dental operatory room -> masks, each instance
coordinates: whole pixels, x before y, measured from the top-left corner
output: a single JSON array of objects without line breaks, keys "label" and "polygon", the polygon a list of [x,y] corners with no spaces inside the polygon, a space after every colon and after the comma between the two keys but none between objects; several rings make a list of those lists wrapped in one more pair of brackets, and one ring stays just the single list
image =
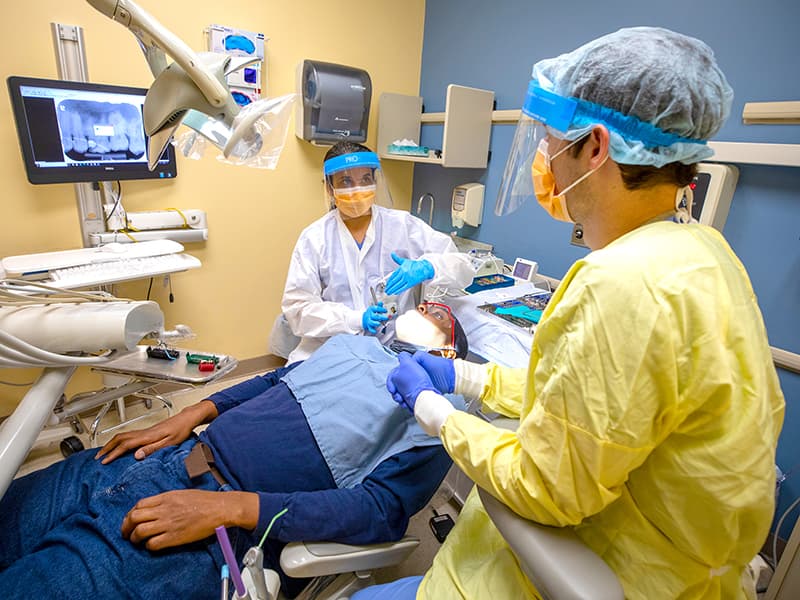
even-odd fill
[{"label": "dental operatory room", "polygon": [[429,0],[373,1],[42,0],[8,5],[1,29],[0,177],[6,184],[0,233],[0,598],[96,599],[545,600],[800,599],[800,390],[800,3],[791,0],[635,2]]}]

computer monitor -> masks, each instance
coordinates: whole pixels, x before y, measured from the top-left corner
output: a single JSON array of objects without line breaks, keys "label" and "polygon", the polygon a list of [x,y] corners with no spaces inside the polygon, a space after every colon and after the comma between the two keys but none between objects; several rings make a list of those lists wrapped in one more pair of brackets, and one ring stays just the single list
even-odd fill
[{"label": "computer monitor", "polygon": [[140,179],[170,179],[177,175],[174,147],[169,146],[154,170],[148,170],[147,139],[144,128],[142,112],[147,89],[81,82],[40,79],[12,76],[7,80],[23,158],[28,179],[33,184],[91,182]]}]

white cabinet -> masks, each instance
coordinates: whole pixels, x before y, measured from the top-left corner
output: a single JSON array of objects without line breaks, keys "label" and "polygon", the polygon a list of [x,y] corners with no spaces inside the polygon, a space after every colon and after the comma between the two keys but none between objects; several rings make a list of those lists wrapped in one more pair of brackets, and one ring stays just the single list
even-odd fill
[{"label": "white cabinet", "polygon": [[[435,164],[439,164],[445,167],[483,168],[487,166],[494,97],[493,91],[450,84],[447,89],[445,113],[422,114],[422,97],[388,93],[382,93],[379,99],[378,126],[378,153],[381,158]],[[432,150],[428,157],[388,153],[388,145],[399,139],[412,139],[419,144],[421,123],[444,123],[440,157],[434,156]]]}]

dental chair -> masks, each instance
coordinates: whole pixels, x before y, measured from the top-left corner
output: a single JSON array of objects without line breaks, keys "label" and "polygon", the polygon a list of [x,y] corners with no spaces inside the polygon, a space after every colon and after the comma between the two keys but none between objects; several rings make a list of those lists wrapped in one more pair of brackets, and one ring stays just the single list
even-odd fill
[{"label": "dental chair", "polygon": [[615,574],[605,562],[583,543],[569,527],[561,528],[542,525],[528,520],[516,514],[486,491],[479,487],[478,493],[482,503],[497,529],[511,548],[521,568],[544,600],[624,600],[624,592]]},{"label": "dental chair", "polygon": [[393,566],[400,563],[410,556],[420,543],[418,537],[406,536],[399,541],[379,544],[357,546],[330,542],[297,542],[287,545],[282,552],[280,560],[282,568],[286,574],[292,577],[313,577],[311,582],[297,598],[301,600],[346,600],[357,591],[376,583],[372,570]]},{"label": "dental chair", "polygon": [[[493,523],[510,547],[522,569],[544,600],[624,600],[624,592],[616,575],[604,561],[583,543],[570,527],[551,527],[528,520],[515,513],[485,490],[479,487],[478,494],[485,509]],[[502,417],[490,420],[495,426],[514,431],[519,425],[518,420]]]},{"label": "dental chair", "polygon": [[[542,525],[519,516],[483,489],[477,488],[480,499],[493,522],[510,547],[522,569],[544,600],[624,600],[624,591],[616,575],[604,561],[581,541],[570,527],[561,528]],[[356,591],[375,584],[372,570],[396,565],[407,559],[420,542],[418,538],[407,536],[397,542],[364,546],[355,546],[330,542],[296,542],[288,544],[282,551],[280,559],[281,567],[288,576],[302,578],[313,578],[307,587],[297,596],[297,600],[348,600]],[[481,417],[504,429],[517,430],[518,420],[501,417],[491,419],[481,413]],[[282,600],[283,596],[278,595],[279,583],[276,572],[265,570],[274,582],[269,600]],[[458,490],[454,490],[454,498],[458,500]]]},{"label": "dental chair", "polygon": [[[281,568],[290,577],[311,579],[296,600],[346,600],[357,591],[376,583],[372,570],[396,565],[405,560],[421,542],[417,537],[405,536],[400,541],[370,545],[351,545],[332,542],[292,542],[283,549],[280,559]],[[285,600],[280,591],[280,582],[277,572],[263,568],[263,579],[252,569],[245,568],[241,576],[252,600]],[[256,583],[255,579],[261,579],[261,583]],[[261,586],[262,594],[257,592]]]},{"label": "dental chair", "polygon": [[[541,525],[519,516],[484,490],[478,487],[480,499],[494,524],[511,548],[520,566],[544,600],[624,600],[624,592],[615,574],[602,559],[584,544],[570,528],[560,528]],[[356,591],[375,584],[373,570],[398,564],[407,558],[419,544],[419,539],[407,536],[397,542],[364,546],[354,546],[329,542],[296,542],[285,546],[280,559],[282,569],[291,577],[314,578],[299,596],[297,600],[348,600]],[[277,575],[272,572],[272,600],[281,600]]]}]

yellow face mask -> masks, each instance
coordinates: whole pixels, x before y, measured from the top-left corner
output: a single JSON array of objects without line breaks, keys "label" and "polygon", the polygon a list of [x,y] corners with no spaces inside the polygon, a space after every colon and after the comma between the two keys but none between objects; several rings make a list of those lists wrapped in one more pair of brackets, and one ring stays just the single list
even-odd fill
[{"label": "yellow face mask", "polygon": [[554,219],[567,222],[572,222],[566,204],[566,199],[563,193],[557,196],[554,195],[555,181],[553,173],[550,167],[550,160],[547,154],[547,139],[542,139],[535,155],[532,166],[533,189],[539,203]]},{"label": "yellow face mask", "polygon": [[546,138],[540,141],[531,167],[534,192],[540,205],[555,219],[566,222],[574,222],[567,209],[566,193],[592,174],[604,164],[608,157],[608,154],[598,167],[587,172],[568,186],[559,194],[555,196],[555,181],[550,162],[578,142],[581,138],[576,139],[568,144],[551,157],[548,153],[548,142]]},{"label": "yellow face mask", "polygon": [[367,185],[363,186],[335,189],[333,190],[336,206],[341,214],[342,218],[349,219],[360,217],[368,213],[375,201],[377,185]]}]

